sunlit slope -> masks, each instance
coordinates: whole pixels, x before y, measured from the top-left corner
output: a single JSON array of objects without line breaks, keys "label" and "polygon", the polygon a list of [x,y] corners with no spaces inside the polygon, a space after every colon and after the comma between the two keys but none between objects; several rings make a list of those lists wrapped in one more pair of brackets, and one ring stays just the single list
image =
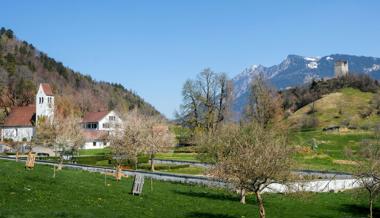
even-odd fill
[{"label": "sunlit slope", "polygon": [[374,93],[366,92],[351,88],[346,88],[324,96],[320,99],[301,108],[287,118],[289,122],[293,127],[300,127],[305,126],[306,121],[309,121],[313,119],[317,121],[314,127],[319,128],[323,128],[331,126],[335,126],[346,127],[352,129],[367,129],[380,121],[380,116],[378,111],[374,105],[373,102]]}]

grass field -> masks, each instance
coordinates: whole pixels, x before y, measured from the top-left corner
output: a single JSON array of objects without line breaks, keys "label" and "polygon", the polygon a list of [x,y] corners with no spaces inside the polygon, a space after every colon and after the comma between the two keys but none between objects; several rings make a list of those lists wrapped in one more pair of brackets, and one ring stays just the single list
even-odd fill
[{"label": "grass field", "polygon": [[197,157],[197,153],[179,153],[170,152],[166,153],[160,153],[156,155],[156,158],[161,159],[171,160],[175,160],[190,161],[199,162],[199,160],[195,157]]},{"label": "grass field", "polygon": [[[295,132],[291,134],[291,139],[292,145],[307,148],[305,152],[299,152],[295,156],[296,164],[296,168],[301,169],[326,170],[333,171],[351,172],[354,166],[345,153],[345,149],[349,148],[356,152],[360,148],[361,142],[365,139],[370,139],[374,137],[370,134],[365,132],[359,133],[349,133],[345,134],[333,133],[327,133],[317,130],[319,131],[313,131]],[[318,146],[315,150],[311,149],[313,142],[314,138]]]},{"label": "grass field", "polygon": [[[114,181],[110,176],[105,187],[104,180],[104,175],[74,170],[64,170],[58,173],[56,178],[52,179],[52,167],[37,165],[33,171],[24,171],[23,164],[9,161],[0,161],[0,217],[36,217],[40,218],[47,217],[51,218],[60,217],[135,217],[216,218],[244,218],[257,217],[257,209],[254,198],[249,196],[247,205],[243,205],[238,202],[238,196],[225,191],[203,187],[156,181],[153,181],[153,190],[150,189],[150,181],[146,180],[142,196],[134,196],[130,194],[132,179],[125,179],[120,182]],[[366,197],[360,192],[346,192],[342,193],[305,194],[301,197],[294,195],[266,194],[264,196],[268,217],[279,217],[283,218],[292,217],[328,217],[332,218],[351,217],[366,217],[367,210],[366,205]],[[379,201],[376,205],[376,213],[380,216]]]}]

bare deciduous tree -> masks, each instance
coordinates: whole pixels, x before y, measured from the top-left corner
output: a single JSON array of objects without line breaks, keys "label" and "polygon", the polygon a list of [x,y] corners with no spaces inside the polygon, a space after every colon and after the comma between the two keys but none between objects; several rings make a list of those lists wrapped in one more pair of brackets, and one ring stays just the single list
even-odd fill
[{"label": "bare deciduous tree", "polygon": [[[40,118],[37,123],[37,132],[36,136],[33,140],[34,144],[42,145],[43,146],[52,147],[58,157],[58,170],[62,169],[63,164],[64,156],[68,154],[72,155],[77,150],[84,144],[84,138],[83,136],[80,122],[81,120],[79,117],[72,113],[66,116],[62,116],[59,114],[55,113],[54,119],[47,119],[44,117]],[[54,168],[54,173],[53,177],[55,177],[55,165]]]},{"label": "bare deciduous tree", "polygon": [[254,121],[261,125],[261,126],[266,127],[270,124],[274,122],[279,121],[283,118],[283,112],[282,105],[283,103],[281,97],[276,90],[270,87],[267,83],[264,75],[260,74],[254,78],[252,84],[250,92],[250,98],[249,103],[246,110],[246,118],[251,121]]},{"label": "bare deciduous tree", "polygon": [[206,131],[211,131],[215,129],[227,118],[230,105],[229,105],[232,94],[232,84],[224,73],[219,74],[215,73],[209,69],[206,69],[199,74],[195,80],[187,80],[184,85],[182,91],[183,99],[183,103],[181,106],[181,112],[178,117],[184,125],[189,127],[192,129],[200,128]]},{"label": "bare deciduous tree", "polygon": [[291,149],[286,145],[287,138],[283,131],[278,131],[272,128],[263,128],[259,123],[251,123],[240,125],[232,124],[226,125],[213,134],[212,139],[208,139],[208,143],[207,147],[212,150],[216,163],[215,167],[211,170],[211,174],[217,177],[232,183],[240,190],[241,196],[241,202],[245,204],[245,195],[246,191],[253,192],[256,196],[257,201],[259,208],[259,213],[261,218],[265,218],[265,210],[261,192],[269,185],[275,182],[284,181],[290,177]]},{"label": "bare deciduous tree", "polygon": [[287,145],[287,130],[286,125],[282,124],[283,113],[281,99],[275,90],[270,89],[266,84],[264,78],[260,76],[254,80],[252,91],[252,99],[248,113],[248,120],[239,124],[235,124],[231,123],[223,125],[223,127],[212,133],[203,133],[206,135],[201,137],[201,143],[207,153],[215,163],[215,167],[211,170],[211,174],[222,179],[234,184],[236,188],[240,190],[241,196],[241,202],[245,204],[245,192],[249,191],[255,194],[259,208],[259,213],[261,218],[266,216],[265,209],[261,193],[267,187],[273,183],[287,180],[291,177],[290,173],[291,157],[292,150]]},{"label": "bare deciduous tree", "polygon": [[144,117],[135,110],[134,110],[123,115],[123,122],[121,126],[115,127],[115,131],[108,135],[108,141],[110,144],[111,153],[115,164],[116,170],[116,179],[120,181],[120,172],[121,166],[125,161],[131,160],[135,164],[135,168],[137,168],[138,160],[138,156],[143,150],[143,135]]},{"label": "bare deciduous tree", "polygon": [[175,137],[173,133],[169,129],[168,124],[161,119],[156,117],[146,117],[144,124],[143,131],[143,136],[144,136],[142,140],[145,148],[145,152],[149,155],[151,164],[151,171],[154,171],[154,159],[156,154],[168,148],[175,146]]}]

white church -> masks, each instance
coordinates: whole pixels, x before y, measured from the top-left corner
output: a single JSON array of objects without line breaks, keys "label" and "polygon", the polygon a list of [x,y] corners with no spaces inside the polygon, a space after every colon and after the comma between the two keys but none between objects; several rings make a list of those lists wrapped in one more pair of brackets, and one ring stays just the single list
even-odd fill
[{"label": "white church", "polygon": [[[9,140],[21,142],[30,142],[36,133],[36,123],[39,117],[45,117],[49,119],[54,119],[54,97],[52,89],[50,85],[46,83],[39,84],[39,86],[36,98],[35,105],[30,105],[22,107],[16,107],[12,108],[10,113],[1,127],[1,141],[5,141]],[[97,112],[89,112],[84,115],[81,123],[83,128],[82,132],[86,141],[82,148],[83,149],[100,149],[109,145],[104,139],[106,135],[113,131],[116,127],[120,126],[122,121],[115,111],[99,111]]]}]

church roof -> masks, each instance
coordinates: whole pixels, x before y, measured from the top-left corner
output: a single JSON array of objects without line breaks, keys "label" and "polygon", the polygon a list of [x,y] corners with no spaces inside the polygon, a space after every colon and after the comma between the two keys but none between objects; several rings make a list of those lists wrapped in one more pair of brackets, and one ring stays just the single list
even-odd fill
[{"label": "church roof", "polygon": [[12,126],[33,126],[35,121],[35,117],[36,109],[35,105],[28,105],[30,106],[20,107],[15,107],[11,109],[11,113],[6,118],[3,126],[7,127],[7,126],[11,127]]},{"label": "church roof", "polygon": [[110,111],[101,111],[97,112],[87,112],[84,117],[83,116],[82,122],[86,123],[93,122],[98,122],[103,119],[106,115],[110,113]]},{"label": "church roof", "polygon": [[46,83],[41,83],[41,86],[44,92],[47,96],[53,96],[53,92],[51,87],[50,84]]}]

